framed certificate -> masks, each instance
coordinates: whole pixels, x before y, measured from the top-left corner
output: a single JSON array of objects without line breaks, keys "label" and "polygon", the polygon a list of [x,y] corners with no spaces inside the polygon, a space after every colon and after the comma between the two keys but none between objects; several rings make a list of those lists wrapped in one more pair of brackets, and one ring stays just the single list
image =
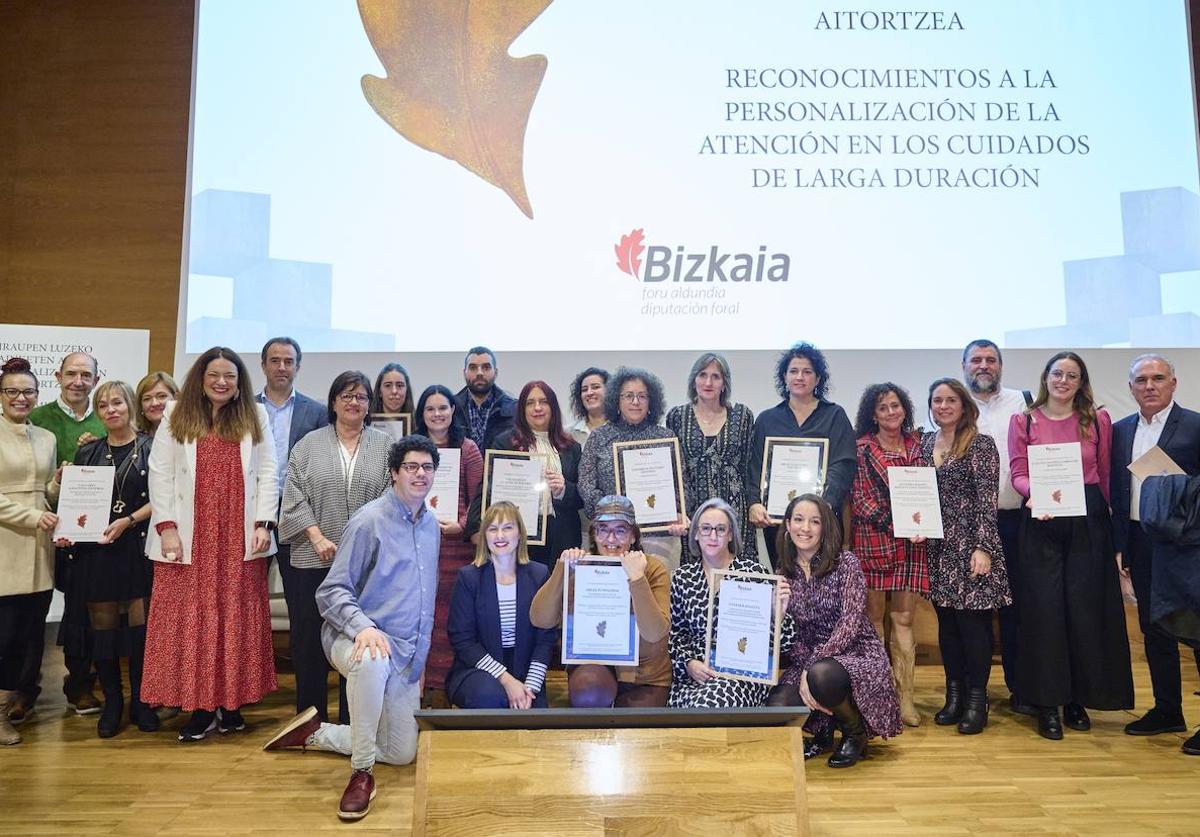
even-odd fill
[{"label": "framed certificate", "polygon": [[887,470],[890,501],[894,535],[899,538],[923,537],[940,539],[944,536],[939,494],[935,469],[931,467],[905,467],[889,466]]},{"label": "framed certificate", "polygon": [[431,488],[426,500],[426,504],[440,522],[452,523],[458,521],[458,509],[460,482],[461,448],[439,448],[439,464],[434,476]]},{"label": "framed certificate", "polygon": [[705,655],[708,665],[723,677],[774,686],[778,683],[780,633],[783,614],[778,606],[777,593],[778,585],[787,581],[782,577],[770,574],[725,570],[716,570],[713,574],[709,592]]},{"label": "framed certificate", "polygon": [[94,543],[98,541],[109,524],[113,505],[113,489],[115,478],[115,466],[87,466],[65,465],[63,469],[57,511],[59,520],[54,532],[53,538],[65,538],[76,543]]},{"label": "framed certificate", "polygon": [[760,480],[763,502],[770,520],[777,525],[782,523],[787,506],[794,497],[807,493],[823,495],[828,463],[828,440],[823,438],[785,437],[766,437],[764,441],[763,465]]},{"label": "framed certificate", "polygon": [[547,538],[548,517],[550,497],[549,490],[544,478],[546,460],[544,456],[526,452],[503,451],[490,449],[485,452],[482,505],[484,511],[495,502],[505,501],[513,503],[520,511],[527,535],[527,544],[536,546],[545,545]]},{"label": "framed certificate", "polygon": [[1086,503],[1082,465],[1081,446],[1079,442],[1057,444],[1028,445],[1028,458],[1032,514],[1035,518],[1044,515],[1055,517],[1077,517],[1086,516]]},{"label": "framed certificate", "polygon": [[684,514],[686,508],[683,488],[681,448],[677,437],[666,439],[640,440],[614,443],[613,450],[616,493],[628,497],[634,505],[636,521],[643,534],[664,532]]},{"label": "framed certificate", "polygon": [[408,413],[377,413],[371,415],[371,427],[389,434],[393,440],[397,440],[412,433],[412,415]]},{"label": "framed certificate", "polygon": [[639,636],[627,576],[619,558],[586,556],[567,563],[565,581],[563,589],[562,658],[563,664],[597,664],[615,666],[637,666],[639,662]]}]

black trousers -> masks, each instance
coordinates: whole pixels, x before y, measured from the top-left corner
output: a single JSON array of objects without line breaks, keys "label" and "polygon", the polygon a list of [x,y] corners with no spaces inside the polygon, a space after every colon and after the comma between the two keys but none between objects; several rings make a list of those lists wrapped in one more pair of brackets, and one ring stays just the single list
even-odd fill
[{"label": "black trousers", "polygon": [[[315,600],[316,590],[328,573],[328,568],[296,568],[291,565],[289,547],[281,545],[277,557],[289,615],[291,653],[296,682],[296,711],[300,712],[310,706],[316,706],[321,721],[328,721],[328,674],[331,669],[321,643],[321,629],[324,621],[319,613]],[[349,723],[349,713],[345,693],[345,679],[339,678],[339,723]]]},{"label": "black trousers", "polygon": [[[448,678],[446,691],[448,699],[455,706],[468,709],[484,709],[488,708],[503,709],[509,708],[508,696],[504,688],[493,675],[480,669],[474,669],[459,677]],[[546,689],[543,687],[534,698],[532,708],[547,708]],[[513,664],[513,651],[509,649],[504,652],[504,658],[501,662],[511,671]]]},{"label": "black trousers", "polygon": [[1143,639],[1156,708],[1172,717],[1182,717],[1182,683],[1180,663],[1180,642],[1150,619],[1151,583],[1152,577],[1152,545],[1139,522],[1130,521],[1125,560],[1128,567],[1137,601],[1138,620]]},{"label": "black trousers", "polygon": [[41,691],[39,680],[44,651],[46,618],[50,607],[53,590],[0,597],[0,690],[18,691],[33,703]]},{"label": "black trousers", "polygon": [[939,647],[947,680],[962,682],[969,688],[986,688],[990,677],[993,638],[991,610],[964,610],[935,606],[938,620]]},{"label": "black trousers", "polygon": [[1014,603],[998,609],[1000,641],[1005,684],[1011,694],[1023,700],[1022,692],[1019,685],[1020,627],[1020,581],[1021,573],[1020,550],[1020,527],[1023,514],[1022,509],[998,510],[997,523]]},{"label": "black trousers", "polygon": [[1071,702],[1102,710],[1132,709],[1134,700],[1128,637],[1112,542],[1108,507],[1097,485],[1086,485],[1087,517],[1062,517],[1045,521],[1034,520],[1025,511],[1021,534],[1022,574],[1020,589],[1021,614],[1020,641],[1024,652],[1020,658],[1020,680],[1023,698],[1036,706],[1056,706]]}]

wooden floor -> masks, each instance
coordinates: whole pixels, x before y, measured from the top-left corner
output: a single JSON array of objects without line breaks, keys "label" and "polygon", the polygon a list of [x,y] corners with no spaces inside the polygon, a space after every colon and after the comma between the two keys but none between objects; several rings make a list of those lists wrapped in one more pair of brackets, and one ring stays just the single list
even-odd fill
[{"label": "wooden floor", "polygon": [[[1138,738],[1123,735],[1121,727],[1136,715],[1126,712],[1092,713],[1094,728],[1053,743],[1036,736],[1030,718],[1012,715],[999,699],[985,733],[970,738],[928,722],[872,749],[874,757],[850,770],[831,770],[821,761],[809,762],[806,769],[812,832],[819,835],[1082,834],[1141,835],[1200,834],[1200,758],[1180,753],[1185,734]],[[21,727],[24,744],[0,749],[0,834],[299,834],[337,828],[363,833],[409,834],[413,803],[414,767],[377,767],[379,794],[368,819],[353,825],[340,824],[334,812],[349,772],[348,759],[320,752],[264,754],[259,748],[276,725],[291,715],[291,681],[286,675],[277,694],[246,712],[248,731],[188,745],[176,743],[174,733],[183,717],[158,734],[142,734],[132,727],[108,742],[95,738],[95,719],[67,715],[56,690],[48,687],[37,714]],[[919,706],[927,716],[941,704],[941,668],[921,665],[917,678]],[[1193,725],[1200,721],[1200,683],[1189,656],[1185,667],[1185,711]],[[1139,708],[1150,705],[1149,682],[1137,642],[1134,663]],[[1003,693],[1001,671],[995,668],[993,693]],[[791,792],[789,788],[764,786],[763,793]],[[44,682],[55,683],[52,660]]]}]

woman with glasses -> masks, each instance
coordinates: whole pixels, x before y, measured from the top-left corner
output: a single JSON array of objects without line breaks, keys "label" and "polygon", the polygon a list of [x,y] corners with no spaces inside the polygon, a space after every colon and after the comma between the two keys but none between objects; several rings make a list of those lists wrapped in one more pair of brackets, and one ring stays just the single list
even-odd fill
[{"label": "woman with glasses", "polygon": [[0,548],[0,745],[19,744],[22,738],[10,722],[8,712],[19,699],[24,706],[32,707],[40,691],[39,682],[44,647],[45,623],[53,592],[53,553],[49,539],[59,519],[48,507],[57,499],[58,489],[55,435],[28,422],[29,412],[37,406],[38,384],[27,359],[13,357],[0,366]]},{"label": "woman with glasses", "polygon": [[1020,536],[1022,567],[1019,582],[1021,658],[1020,680],[1024,696],[1038,708],[1038,734],[1055,741],[1063,737],[1062,723],[1079,732],[1091,729],[1086,707],[1104,710],[1130,709],[1134,704],[1130,656],[1119,576],[1114,561],[1109,504],[1112,426],[1108,412],[1096,406],[1084,359],[1073,352],[1059,352],[1049,359],[1041,376],[1038,395],[1027,411],[1012,417],[1008,433],[1013,487],[1028,499],[1031,493],[1028,446],[1079,443],[1086,504],[1086,517],[1031,516],[1032,500],[1027,500]]},{"label": "woman with glasses", "polygon": [[[606,389],[605,410],[608,422],[592,432],[584,445],[580,467],[579,490],[587,517],[594,520],[595,507],[602,497],[614,495],[617,489],[614,461],[614,446],[619,442],[670,439],[677,439],[673,432],[658,423],[663,413],[665,402],[661,381],[653,374],[643,369],[620,367],[609,381]],[[682,515],[668,530],[668,536],[646,536],[642,540],[647,550],[656,554],[672,569],[679,565],[679,539],[687,530],[687,519]]]},{"label": "woman with glasses", "polygon": [[180,707],[193,713],[178,735],[181,742],[200,741],[215,729],[225,734],[246,729],[240,707],[257,702],[276,687],[265,556],[275,553],[273,533],[279,498],[274,449],[265,408],[255,402],[246,366],[234,350],[215,346],[199,356],[187,374],[178,400],[168,405],[149,458],[149,490],[152,514],[145,553],[156,562],[147,634],[142,696],[146,703]]},{"label": "woman with glasses", "polygon": [[773,524],[763,503],[761,479],[766,437],[802,437],[828,440],[827,474],[819,494],[829,502],[839,520],[857,469],[854,431],[843,408],[827,399],[830,382],[830,372],[824,354],[813,345],[801,341],[780,354],[775,371],[775,386],[783,401],[759,414],[755,422],[751,446],[747,489],[749,506],[748,514],[751,525],[764,529],[765,546],[773,567],[777,561],[778,526]]},{"label": "woman with glasses", "polygon": [[[671,682],[671,665],[668,646],[670,574],[663,562],[644,551],[633,504],[626,496],[610,495],[596,501],[589,537],[593,554],[620,559],[621,567],[627,577],[633,611],[639,635],[639,663],[636,667],[589,664],[571,666],[568,670],[568,687],[571,706],[589,708],[666,706]],[[563,552],[550,577],[534,597],[530,607],[530,622],[540,629],[553,629],[560,624],[563,613],[563,594],[567,565],[588,555],[583,549],[570,549]]]},{"label": "woman with glasses", "polygon": [[466,536],[469,512],[481,489],[483,470],[483,457],[475,443],[465,435],[465,418],[456,417],[454,395],[443,385],[431,385],[423,391],[417,403],[414,418],[414,432],[429,437],[439,449],[457,448],[461,451],[459,469],[459,492],[453,520],[444,521],[441,513],[450,509],[438,510],[441,538],[438,562],[438,583],[431,647],[425,667],[425,694],[431,698],[443,691],[446,676],[453,661],[453,651],[447,633],[452,593],[459,570],[474,560],[475,548]]},{"label": "woman with glasses", "polygon": [[392,437],[369,426],[372,389],[368,380],[360,371],[344,371],[333,380],[327,398],[328,424],[309,433],[296,443],[289,458],[278,535],[280,541],[291,545],[290,561],[298,584],[286,589],[292,660],[295,672],[297,713],[313,705],[322,721],[328,721],[328,664],[321,641],[322,618],[315,603],[316,589],[327,575],[348,520],[362,506],[378,497],[391,486],[387,460]]},{"label": "woman with glasses", "polygon": [[163,371],[148,373],[138,384],[135,391],[136,421],[136,429],[153,437],[163,416],[167,402],[174,401],[178,394],[178,386],[172,377]]},{"label": "woman with glasses", "polygon": [[[679,437],[682,449],[684,486],[688,517],[693,516],[696,508],[710,498],[721,497],[736,511],[739,532],[753,533],[748,524],[747,483],[755,416],[747,406],[731,402],[732,376],[728,362],[723,355],[707,351],[698,358],[689,374],[687,389],[689,403],[672,408],[666,417],[665,426]],[[757,537],[751,537],[740,546],[748,559],[757,557]]]},{"label": "woman with glasses", "polygon": [[[687,544],[692,561],[684,564],[672,576],[670,592],[670,623],[669,646],[673,676],[668,705],[675,707],[750,707],[764,705],[769,691],[766,685],[723,677],[711,668],[705,654],[708,625],[710,592],[715,588],[715,572],[727,570],[761,574],[763,569],[759,562],[745,553],[736,520],[737,512],[722,498],[712,498],[701,504],[693,513]],[[781,630],[780,648],[787,648],[793,640],[794,622],[784,615]],[[791,589],[786,583],[777,586],[777,613],[786,614]]]}]

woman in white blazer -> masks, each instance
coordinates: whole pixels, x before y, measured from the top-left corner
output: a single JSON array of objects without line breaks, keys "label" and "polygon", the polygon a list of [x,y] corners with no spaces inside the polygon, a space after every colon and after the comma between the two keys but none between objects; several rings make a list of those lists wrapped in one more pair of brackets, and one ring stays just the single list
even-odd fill
[{"label": "woman in white blazer", "polygon": [[265,409],[254,401],[247,370],[241,358],[229,348],[215,347],[202,354],[189,371],[177,399],[164,413],[149,459],[149,489],[152,514],[146,553],[156,564],[148,630],[142,697],[146,703],[178,706],[193,712],[179,734],[179,741],[199,741],[215,728],[224,733],[246,728],[239,710],[276,688],[268,597],[266,556],[275,552],[272,532],[279,497],[272,438]]}]

